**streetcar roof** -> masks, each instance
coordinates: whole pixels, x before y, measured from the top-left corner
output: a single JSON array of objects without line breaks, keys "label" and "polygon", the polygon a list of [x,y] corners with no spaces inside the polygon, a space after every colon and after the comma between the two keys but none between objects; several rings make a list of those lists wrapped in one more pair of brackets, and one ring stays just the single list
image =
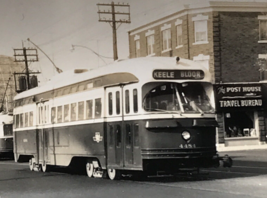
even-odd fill
[{"label": "streetcar roof", "polygon": [[79,69],[75,69],[63,72],[54,76],[48,81],[43,85],[23,92],[16,95],[14,98],[16,100],[52,90],[70,85],[99,77],[107,75],[116,74],[127,74],[128,82],[122,80],[121,84],[124,84],[138,82],[143,82],[160,81],[154,79],[152,74],[154,70],[180,70],[184,69],[189,70],[202,70],[205,74],[203,79],[198,81],[206,81],[210,82],[211,78],[210,73],[202,66],[198,63],[191,60],[179,58],[181,59],[176,63],[176,57],[142,57],[140,58],[136,58],[119,61],[116,61],[111,64],[94,69],[90,70]]}]

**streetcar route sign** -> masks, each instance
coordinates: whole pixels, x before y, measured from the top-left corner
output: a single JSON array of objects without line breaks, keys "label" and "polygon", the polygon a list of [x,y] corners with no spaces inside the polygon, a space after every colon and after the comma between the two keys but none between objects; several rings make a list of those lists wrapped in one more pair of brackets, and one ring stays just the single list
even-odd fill
[{"label": "streetcar route sign", "polygon": [[199,80],[204,79],[205,75],[204,76],[204,71],[200,70],[154,70],[153,73],[153,78],[157,80],[168,79],[174,79],[179,80],[190,79]]},{"label": "streetcar route sign", "polygon": [[100,135],[100,132],[95,132],[95,136],[93,138],[94,141],[98,143],[103,140],[103,136]]}]

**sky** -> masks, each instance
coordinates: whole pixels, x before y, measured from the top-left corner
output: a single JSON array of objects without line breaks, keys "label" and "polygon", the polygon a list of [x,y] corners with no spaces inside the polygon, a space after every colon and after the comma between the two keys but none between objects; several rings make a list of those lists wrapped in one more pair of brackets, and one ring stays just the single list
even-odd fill
[{"label": "sky", "polygon": [[[0,0],[0,24],[1,28],[0,35],[0,55],[10,56],[14,57],[14,49],[21,49],[22,47],[31,48],[35,47],[31,43],[27,41],[28,38],[47,54],[57,67],[65,71],[76,68],[80,68],[93,69],[113,62],[112,28],[109,23],[99,22],[98,10],[97,3],[111,3],[111,0]],[[117,30],[118,54],[119,59],[126,59],[129,55],[128,31],[145,24],[178,11],[183,4],[203,2],[207,0],[120,0],[113,3],[128,3],[130,6],[131,24],[125,23],[121,24]],[[38,49],[39,62],[30,63],[29,67],[31,71],[40,71],[39,80],[44,83],[57,73],[53,65],[45,55]],[[93,51],[101,55],[110,58],[99,58]],[[72,51],[72,45],[77,45]]]}]

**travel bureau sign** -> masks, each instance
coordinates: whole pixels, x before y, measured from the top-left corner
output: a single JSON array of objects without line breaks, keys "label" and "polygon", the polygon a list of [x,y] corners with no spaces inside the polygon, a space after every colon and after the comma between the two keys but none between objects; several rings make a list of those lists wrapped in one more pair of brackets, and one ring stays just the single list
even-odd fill
[{"label": "travel bureau sign", "polygon": [[195,79],[199,80],[204,79],[204,72],[201,70],[154,70],[153,73],[153,78],[157,80],[168,79],[174,79],[178,80],[187,79]]},{"label": "travel bureau sign", "polygon": [[263,106],[262,87],[260,84],[253,83],[255,84],[225,84],[215,85],[216,103],[216,107],[219,111],[223,109],[244,108],[251,108],[255,109],[264,107]]}]

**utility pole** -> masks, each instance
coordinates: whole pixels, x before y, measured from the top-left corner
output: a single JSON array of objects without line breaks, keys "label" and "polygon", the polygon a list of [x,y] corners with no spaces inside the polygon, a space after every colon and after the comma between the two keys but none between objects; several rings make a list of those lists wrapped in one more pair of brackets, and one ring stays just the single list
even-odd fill
[{"label": "utility pole", "polygon": [[25,62],[25,69],[26,73],[24,73],[26,76],[27,85],[27,89],[30,89],[30,75],[28,66],[28,62],[34,62],[38,61],[38,57],[37,50],[35,49],[27,49],[24,47],[21,49],[14,49],[15,62]]},{"label": "utility pole", "polygon": [[[117,60],[118,58],[117,45],[117,35],[116,31],[122,23],[131,23],[130,18],[130,6],[129,4],[119,3],[115,4],[114,2],[111,2],[111,4],[103,3],[105,4],[97,4],[98,8],[99,20],[99,22],[107,22],[111,25],[113,32],[113,54],[114,60]],[[100,7],[105,7],[108,9],[106,10],[100,10]],[[111,18],[105,19],[107,18],[102,15],[106,16],[111,15]],[[116,23],[119,23],[119,26],[117,27],[116,28]],[[123,16],[126,16],[126,18],[121,17]],[[127,10],[125,13],[125,9]],[[115,17],[118,16],[118,18]],[[111,11],[110,9],[111,7]],[[127,9],[128,7],[128,11]]]}]

